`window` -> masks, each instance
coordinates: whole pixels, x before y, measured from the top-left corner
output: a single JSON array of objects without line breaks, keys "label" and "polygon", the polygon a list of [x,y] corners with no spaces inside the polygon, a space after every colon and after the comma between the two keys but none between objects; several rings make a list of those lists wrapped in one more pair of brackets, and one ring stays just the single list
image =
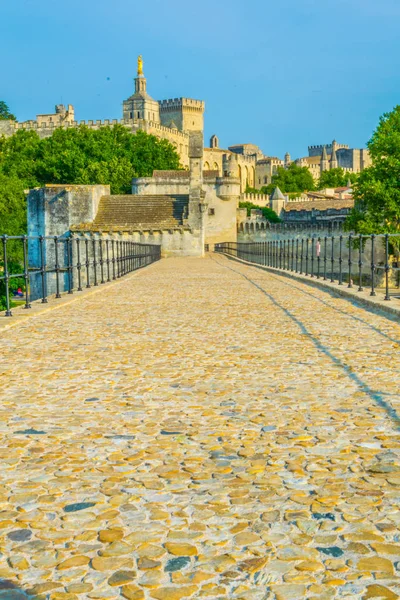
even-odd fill
[{"label": "window", "polygon": [[213,208],[209,208],[208,213],[209,216],[214,216],[215,214],[215,209]]},{"label": "window", "polygon": [[137,114],[137,118],[140,119],[140,111],[138,111]]},{"label": "window", "polygon": [[133,119],[133,112],[130,112],[130,119]]},{"label": "window", "polygon": [[264,183],[267,183],[267,178],[268,177],[264,176]]}]

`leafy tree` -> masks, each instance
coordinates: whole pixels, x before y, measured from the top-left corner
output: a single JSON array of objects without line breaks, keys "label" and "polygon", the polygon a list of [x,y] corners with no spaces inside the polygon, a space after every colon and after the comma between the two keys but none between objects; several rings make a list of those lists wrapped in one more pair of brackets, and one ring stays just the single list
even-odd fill
[{"label": "leafy tree", "polygon": [[5,101],[0,101],[0,120],[16,120],[16,117],[9,110],[9,108]]},{"label": "leafy tree", "polygon": [[347,219],[346,226],[348,230],[354,230],[359,233],[367,234],[374,233],[400,233],[400,104],[391,113],[385,113],[381,118],[378,126],[367,145],[372,159],[372,165],[360,173],[354,192],[355,206]]},{"label": "leafy tree", "polygon": [[277,223],[282,221],[278,216],[275,211],[274,211],[268,207],[261,207],[250,202],[239,202],[239,208],[247,208],[247,216],[250,216],[251,209],[257,209],[262,211],[263,217],[272,223]]},{"label": "leafy tree", "polygon": [[0,172],[0,234],[15,235],[23,235],[26,231],[26,201],[24,191],[24,182],[13,176],[7,176]]},{"label": "leafy tree", "polygon": [[355,183],[357,181],[358,173],[350,173],[345,171],[341,168],[335,168],[330,170],[324,171],[321,174],[319,182],[318,189],[343,187],[346,186],[349,179],[351,183]]},{"label": "leafy tree", "polygon": [[[40,139],[36,132],[21,130],[9,138],[0,137],[0,234],[19,235],[26,233],[26,202],[24,190],[49,183],[60,184],[110,184],[112,194],[131,193],[131,181],[133,177],[150,176],[154,169],[180,169],[179,157],[173,146],[167,141],[140,131],[133,135],[121,125],[93,130],[83,126],[65,130],[57,128],[51,138]],[[16,272],[20,272],[20,263],[22,259],[22,243],[10,241],[7,245],[9,268]],[[0,119],[9,114],[8,107],[0,101]],[[4,295],[5,291],[0,282],[0,305],[4,304]],[[2,269],[2,252],[0,248],[0,272]],[[13,279],[11,284],[14,288],[17,283]]]},{"label": "leafy tree", "polygon": [[304,191],[310,191],[315,189],[315,185],[313,177],[311,173],[307,167],[301,167],[292,162],[288,168],[278,167],[276,174],[272,176],[272,180],[270,185],[261,187],[261,193],[271,194],[276,186],[284,193],[295,192],[300,193]]}]

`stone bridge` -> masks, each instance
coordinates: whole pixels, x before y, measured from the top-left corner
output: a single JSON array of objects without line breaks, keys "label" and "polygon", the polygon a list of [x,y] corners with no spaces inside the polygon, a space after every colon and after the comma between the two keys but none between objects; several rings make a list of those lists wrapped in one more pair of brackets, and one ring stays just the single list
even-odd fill
[{"label": "stone bridge", "polygon": [[214,254],[204,258],[170,258],[105,286],[56,302],[2,320],[0,342],[1,367],[0,598],[54,600],[106,599],[157,600],[206,599],[266,600],[399,598],[400,591],[400,467],[399,322],[324,291]]}]

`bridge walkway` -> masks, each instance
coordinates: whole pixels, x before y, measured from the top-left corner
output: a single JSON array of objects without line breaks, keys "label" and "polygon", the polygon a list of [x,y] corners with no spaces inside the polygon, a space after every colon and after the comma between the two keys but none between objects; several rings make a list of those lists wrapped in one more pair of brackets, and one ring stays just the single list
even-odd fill
[{"label": "bridge walkway", "polygon": [[0,596],[8,585],[17,600],[28,590],[43,600],[108,599],[164,599],[199,598],[261,600],[397,597],[400,592],[399,569],[400,414],[399,323],[368,311],[344,299],[218,255],[210,255],[205,259],[165,259],[99,292],[24,321],[2,333],[0,341],[1,382],[0,580]]}]

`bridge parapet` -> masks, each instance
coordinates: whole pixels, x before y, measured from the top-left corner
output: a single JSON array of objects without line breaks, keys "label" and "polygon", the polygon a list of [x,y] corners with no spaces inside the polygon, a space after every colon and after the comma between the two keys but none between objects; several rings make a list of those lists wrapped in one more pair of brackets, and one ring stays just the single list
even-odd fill
[{"label": "bridge parapet", "polygon": [[[0,275],[0,281],[5,289],[5,316],[12,316],[12,306],[13,288],[20,289],[23,296],[25,309],[31,309],[31,301],[39,299],[45,305],[50,295],[60,299],[62,293],[70,294],[117,279],[138,269],[151,264],[161,258],[161,245],[138,243],[120,233],[71,234],[59,236],[1,236],[2,248],[0,255],[5,268]],[[17,273],[11,272],[11,265],[19,264]]]}]

